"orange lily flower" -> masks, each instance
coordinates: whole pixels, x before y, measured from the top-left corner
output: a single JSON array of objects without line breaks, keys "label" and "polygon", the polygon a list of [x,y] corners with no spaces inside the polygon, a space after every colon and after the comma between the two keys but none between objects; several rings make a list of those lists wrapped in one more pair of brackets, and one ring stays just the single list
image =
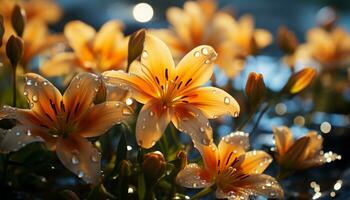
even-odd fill
[{"label": "orange lily flower", "polygon": [[212,62],[216,57],[216,53],[212,47],[204,45],[198,46],[191,51],[175,66],[174,61],[168,48],[162,41],[150,34],[146,34],[143,52],[141,56],[141,62],[137,61],[132,63],[130,67],[130,74],[123,71],[106,71],[103,75],[107,83],[114,84],[130,90],[133,97],[139,102],[145,104],[142,109],[138,117],[136,128],[136,136],[138,144],[145,148],[151,148],[159,140],[170,121],[181,131],[190,135],[194,141],[205,144],[209,144],[212,139],[212,131],[207,118],[214,118],[227,113],[235,117],[239,114],[240,108],[235,99],[229,94],[219,88],[211,87],[199,87],[209,80],[213,72],[213,66]]},{"label": "orange lily flower", "polygon": [[64,34],[67,39],[69,44],[73,50],[73,52],[60,53],[44,64],[40,69],[42,73],[48,76],[58,76],[64,74],[68,74],[72,72],[83,71],[101,73],[104,71],[114,69],[124,69],[126,65],[128,42],[128,37],[125,37],[122,31],[122,24],[115,20],[105,23],[97,34],[94,28],[80,21],[73,21],[68,23],[65,27]]},{"label": "orange lily flower", "polygon": [[323,138],[314,131],[310,131],[307,135],[300,138],[295,141],[293,140],[293,136],[291,132],[288,127],[281,126],[283,127],[274,128],[273,131],[275,140],[276,148],[276,152],[275,154],[277,162],[281,165],[282,169],[287,170],[299,170],[319,166],[327,162],[330,162],[340,158],[340,156],[332,152],[324,153],[322,149]]},{"label": "orange lily flower", "polygon": [[180,59],[189,51],[198,45],[207,44],[213,46],[220,56],[214,61],[231,79],[243,69],[246,57],[257,52],[260,49],[271,43],[272,37],[270,33],[265,30],[258,29],[254,31],[254,24],[251,17],[246,16],[237,21],[230,15],[222,11],[217,11],[217,6],[214,0],[201,0],[197,1],[190,1],[185,3],[182,9],[174,7],[168,9],[167,14],[168,21],[172,25],[172,29],[157,30],[153,32],[170,47],[176,59]]},{"label": "orange lily flower", "polygon": [[17,123],[14,127],[8,130],[0,130],[2,137],[0,141],[0,151],[4,152],[15,151],[32,142],[43,141],[50,150],[55,150],[58,157],[64,166],[84,180],[89,183],[98,183],[101,171],[100,166],[101,155],[98,151],[86,138],[94,137],[102,135],[115,124],[123,122],[129,118],[133,111],[124,103],[117,101],[112,101],[94,105],[93,103],[101,81],[96,75],[88,73],[82,73],[77,75],[71,82],[63,96],[52,84],[42,77],[36,74],[30,73],[25,75],[25,81],[26,81],[24,93],[30,105],[30,109],[20,109],[4,106],[0,113],[1,118],[15,119]]},{"label": "orange lily flower", "polygon": [[[23,39],[24,45],[23,58],[22,56],[21,64],[26,68],[27,68],[29,63],[30,63],[31,59],[40,53],[52,47],[60,42],[64,42],[64,38],[61,35],[57,34],[49,34],[49,31],[47,25],[41,20],[37,19],[33,19],[33,20],[27,22],[25,28],[22,39]],[[0,52],[3,61],[6,62],[6,60],[3,60],[5,53],[5,46],[7,45],[3,45]],[[8,32],[5,26],[5,33],[9,33]]]},{"label": "orange lily flower", "polygon": [[250,196],[255,195],[262,195],[271,198],[283,199],[283,191],[277,182],[273,177],[263,174],[262,174],[272,161],[271,156],[265,152],[256,150],[246,152],[249,148],[249,139],[247,133],[239,132],[235,132],[222,138],[218,146],[218,147],[213,143],[208,146],[197,144],[195,146],[199,151],[203,159],[204,166],[201,167],[194,163],[190,163],[178,173],[176,180],[179,185],[189,188],[199,188],[210,187],[214,185],[217,187],[216,194],[216,198],[241,199],[249,199]]},{"label": "orange lily flower", "polygon": [[313,59],[318,62],[324,67],[329,69],[343,67],[347,66],[350,62],[350,35],[343,29],[338,27],[329,31],[319,28],[314,28],[310,30],[307,34],[306,43],[299,48],[297,53],[297,57],[302,60],[306,60]]}]

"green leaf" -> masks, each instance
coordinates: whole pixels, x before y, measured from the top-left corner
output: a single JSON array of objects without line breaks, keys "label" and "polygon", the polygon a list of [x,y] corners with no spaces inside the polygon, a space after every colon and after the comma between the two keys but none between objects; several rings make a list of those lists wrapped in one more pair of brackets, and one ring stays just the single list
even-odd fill
[{"label": "green leaf", "polygon": [[142,53],[143,49],[143,46],[145,38],[145,33],[146,35],[144,28],[133,33],[130,37],[128,45],[128,67],[127,72],[128,70],[130,65],[135,59],[139,58]]},{"label": "green leaf", "polygon": [[138,196],[140,200],[143,200],[145,198],[146,188],[145,182],[144,175],[141,171],[138,175]]},{"label": "green leaf", "polygon": [[11,21],[13,29],[14,29],[19,37],[22,37],[24,31],[25,25],[25,12],[19,5],[15,5],[12,12]]}]

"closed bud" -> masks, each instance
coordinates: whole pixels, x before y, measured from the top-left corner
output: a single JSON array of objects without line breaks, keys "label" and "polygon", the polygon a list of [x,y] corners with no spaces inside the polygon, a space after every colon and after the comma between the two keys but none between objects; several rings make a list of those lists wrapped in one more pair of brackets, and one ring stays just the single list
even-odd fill
[{"label": "closed bud", "polygon": [[22,39],[16,36],[12,35],[11,36],[7,42],[6,47],[6,54],[11,63],[13,67],[16,67],[19,62],[20,61],[23,54],[23,43]]},{"label": "closed bud", "polygon": [[141,30],[134,32],[130,37],[128,45],[128,66],[130,66],[130,64],[142,54],[144,41],[145,41],[145,34],[146,34],[144,29],[141,29]]},{"label": "closed bud", "polygon": [[145,180],[149,183],[154,183],[164,174],[166,167],[166,162],[164,157],[162,153],[158,151],[153,152],[149,153],[148,153],[143,156],[142,168],[145,178]]},{"label": "closed bud", "polygon": [[312,81],[315,77],[316,75],[316,71],[314,68],[308,67],[296,73],[292,74],[287,83],[282,90],[283,93],[287,93],[291,95],[297,94],[298,93],[305,89],[306,87],[310,85]]},{"label": "closed bud", "polygon": [[13,9],[11,19],[12,26],[15,31],[19,37],[22,37],[24,31],[25,23],[25,12],[19,5],[15,5],[15,7]]},{"label": "closed bud", "polygon": [[296,50],[298,46],[299,43],[295,35],[292,31],[288,30],[287,27],[281,26],[278,30],[277,41],[280,48],[287,54],[293,54]]},{"label": "closed bud", "polygon": [[248,98],[251,104],[252,105],[256,106],[258,104],[262,101],[266,94],[266,89],[263,78],[262,74],[258,74],[254,72],[251,72],[248,77],[248,78],[245,89],[246,95]]},{"label": "closed bud", "polygon": [[4,24],[4,20],[2,15],[0,15],[0,47],[2,46],[4,31],[5,33]]}]

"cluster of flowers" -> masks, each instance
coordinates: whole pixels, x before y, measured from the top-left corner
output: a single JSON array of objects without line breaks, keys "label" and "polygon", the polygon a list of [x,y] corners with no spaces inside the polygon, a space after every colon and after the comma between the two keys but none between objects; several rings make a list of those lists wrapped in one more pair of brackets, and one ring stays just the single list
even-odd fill
[{"label": "cluster of flowers", "polygon": [[[276,179],[263,173],[273,160],[269,154],[260,150],[249,151],[249,137],[247,133],[236,131],[222,138],[217,147],[213,140],[213,132],[209,120],[226,114],[237,118],[240,112],[240,105],[231,95],[218,87],[204,86],[212,77],[214,66],[219,66],[231,79],[240,73],[248,56],[253,55],[272,42],[272,36],[268,31],[254,28],[252,16],[244,16],[237,20],[226,12],[217,10],[215,1],[186,2],[183,8],[170,8],[166,13],[172,29],[139,31],[130,36],[125,36],[122,31],[122,23],[114,20],[104,24],[98,32],[90,26],[80,21],[72,21],[65,25],[64,36],[48,34],[47,23],[58,21],[60,14],[59,8],[50,1],[38,0],[22,1],[20,7],[12,1],[2,1],[0,9],[1,17],[0,35],[5,42],[0,52],[1,63],[8,63],[13,66],[15,78],[17,65],[23,66],[24,71],[29,71],[32,58],[60,42],[66,42],[73,51],[57,53],[40,66],[40,72],[45,76],[64,76],[69,84],[63,95],[54,85],[38,74],[28,72],[24,76],[24,93],[29,105],[28,109],[17,108],[15,99],[14,107],[4,106],[0,111],[0,119],[16,119],[15,125],[8,129],[0,129],[0,151],[4,153],[16,151],[30,143],[37,142],[44,142],[47,148],[56,152],[58,157],[64,166],[88,183],[97,184],[101,181],[101,154],[87,138],[97,137],[105,133],[113,126],[120,123],[129,124],[137,113],[137,117],[135,132],[137,144],[142,148],[151,149],[161,138],[170,122],[180,131],[189,135],[203,159],[203,166],[186,162],[176,176],[176,182],[183,187],[194,188],[216,188],[217,198],[248,199],[252,195],[261,195],[271,198],[283,199],[283,191]],[[299,54],[317,60],[321,65],[328,66],[342,65],[348,62],[350,50],[350,36],[339,27],[328,32],[320,28],[309,31],[307,44],[298,47],[294,34],[285,28],[281,28],[278,39],[281,46],[287,53],[286,60],[292,68]],[[340,157],[335,154],[324,154],[322,150],[323,137],[312,131],[294,142],[292,132],[286,127],[273,128],[276,146],[275,159],[281,167],[280,179],[295,170],[315,167]],[[314,68],[306,68],[301,71],[293,74],[281,92],[290,95],[295,95],[307,87],[316,75]],[[263,101],[266,90],[261,74],[252,73],[247,81],[246,94],[252,104],[255,108]],[[129,104],[131,98],[144,105],[138,114],[136,107]]]}]

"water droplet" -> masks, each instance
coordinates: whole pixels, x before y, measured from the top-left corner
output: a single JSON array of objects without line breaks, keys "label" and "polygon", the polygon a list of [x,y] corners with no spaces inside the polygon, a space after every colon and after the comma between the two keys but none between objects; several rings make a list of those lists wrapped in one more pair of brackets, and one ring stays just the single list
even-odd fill
[{"label": "water droplet", "polygon": [[30,136],[32,135],[30,130],[27,130],[27,135]]},{"label": "water droplet", "polygon": [[38,96],[37,95],[33,95],[32,98],[33,101],[36,102],[38,101]]},{"label": "water droplet", "polygon": [[193,186],[195,189],[197,187],[197,183],[193,183],[192,187]]},{"label": "water droplet", "polygon": [[80,88],[80,84],[77,84],[76,88],[79,89]]},{"label": "water droplet", "polygon": [[151,146],[154,146],[156,143],[156,141],[152,141]]},{"label": "water droplet", "polygon": [[131,115],[132,114],[130,110],[130,109],[127,108],[123,108],[122,113],[122,114],[128,116],[126,115]]},{"label": "water droplet", "polygon": [[79,163],[79,160],[77,156],[73,155],[71,160],[72,164],[76,165],[77,164]]},{"label": "water droplet", "polygon": [[205,132],[205,129],[202,127],[200,127],[200,132]]},{"label": "water droplet", "polygon": [[29,95],[28,94],[27,90],[26,92],[25,90],[23,94],[25,95],[23,96],[25,96]]},{"label": "water droplet", "polygon": [[201,51],[203,55],[208,55],[209,52],[207,48],[204,47],[204,49],[203,47]]},{"label": "water droplet", "polygon": [[148,56],[148,53],[145,49],[142,53],[142,57],[145,58],[149,57]]},{"label": "water droplet", "polygon": [[38,84],[36,81],[34,84],[37,88]]},{"label": "water droplet", "polygon": [[45,85],[48,85],[48,82],[46,81],[44,81],[43,84],[43,85],[47,86]]},{"label": "water droplet", "polygon": [[230,104],[230,100],[229,97],[225,97],[224,99],[224,103],[227,105]]},{"label": "water droplet", "polygon": [[97,162],[98,161],[98,157],[94,155],[91,157],[92,162]]},{"label": "water droplet", "polygon": [[84,176],[84,172],[83,171],[79,171],[78,173],[78,177],[81,178]]},{"label": "water droplet", "polygon": [[142,129],[145,129],[147,127],[144,125],[143,124]]},{"label": "water droplet", "polygon": [[20,136],[22,134],[20,132],[16,132],[16,136]]},{"label": "water droplet", "polygon": [[215,90],[216,89],[212,90],[213,94],[216,94],[218,92]]},{"label": "water droplet", "polygon": [[235,112],[233,115],[233,117],[238,117],[239,114],[237,113],[239,112]]},{"label": "water droplet", "polygon": [[154,112],[152,111],[150,111],[149,114],[150,116],[154,116]]},{"label": "water droplet", "polygon": [[205,64],[209,64],[210,62],[210,60],[206,60],[205,63]]},{"label": "water droplet", "polygon": [[194,53],[194,57],[198,58],[200,56],[200,52],[197,51]]},{"label": "water droplet", "polygon": [[131,98],[127,98],[126,101],[125,101],[128,106],[132,105],[133,104],[133,100]]},{"label": "water droplet", "polygon": [[26,83],[29,87],[30,86],[34,83],[33,82],[30,78],[29,81],[28,79]]}]

